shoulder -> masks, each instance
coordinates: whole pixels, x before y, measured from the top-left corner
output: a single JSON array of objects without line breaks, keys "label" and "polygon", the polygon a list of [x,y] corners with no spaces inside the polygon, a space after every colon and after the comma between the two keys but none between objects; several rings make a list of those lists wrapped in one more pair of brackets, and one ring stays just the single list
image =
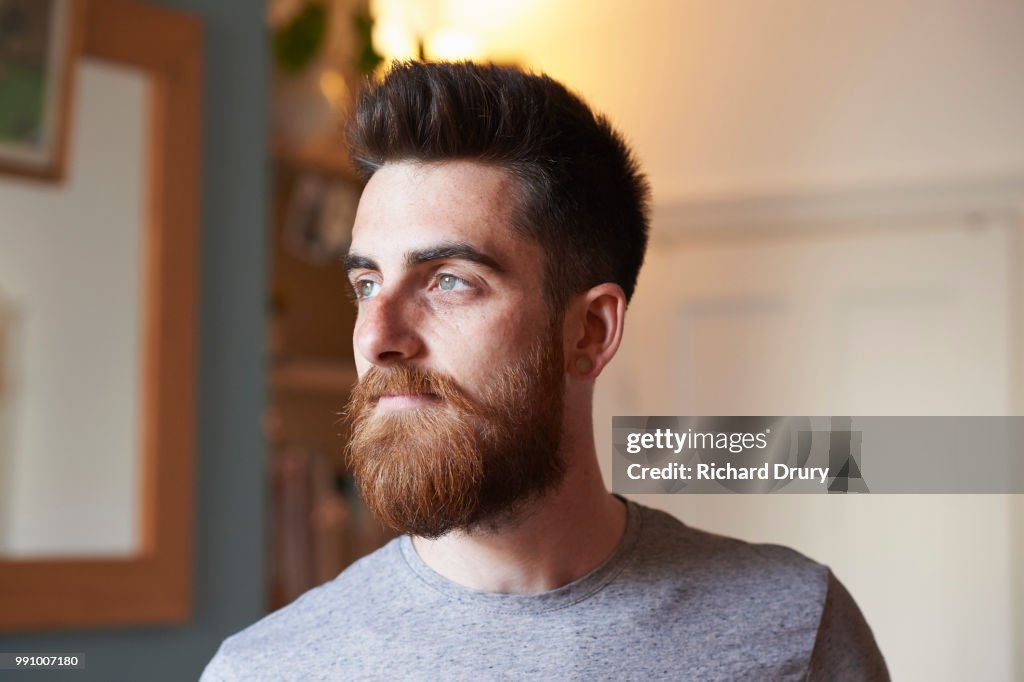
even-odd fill
[{"label": "shoulder", "polygon": [[334,643],[325,639],[326,633],[343,631],[360,623],[374,607],[392,597],[387,591],[402,589],[389,576],[400,576],[399,562],[403,561],[397,539],[354,563],[332,580],[308,591],[292,602],[224,640],[203,676],[203,680],[222,680],[235,679],[226,671],[245,670],[273,670],[287,665],[289,657],[301,656],[306,667],[319,651],[326,655]]},{"label": "shoulder", "polygon": [[646,561],[667,561],[685,568],[716,569],[724,571],[734,577],[756,575],[763,579],[773,577],[777,578],[810,579],[820,582],[822,590],[827,586],[828,568],[795,550],[778,544],[749,542],[692,527],[663,511],[637,504],[641,526],[641,535],[638,548]]},{"label": "shoulder", "polygon": [[886,663],[875,639],[873,632],[853,598],[842,583],[830,571],[828,582],[828,591],[820,623],[808,677],[812,680],[849,679],[886,681],[890,679]]},{"label": "shoulder", "polygon": [[667,581],[694,595],[771,610],[782,609],[806,622],[816,622],[822,611],[829,586],[829,568],[790,548],[775,544],[750,542],[694,528],[662,511],[637,504],[641,525],[632,572],[646,574],[646,581]]},{"label": "shoulder", "polygon": [[703,625],[737,637],[751,651],[761,645],[766,653],[780,648],[801,666],[808,663],[807,674],[813,680],[844,679],[889,680],[885,662],[870,629],[852,596],[829,568],[792,549],[774,544],[752,543],[690,527],[665,512],[637,505],[642,526],[632,572],[649,585],[663,585],[691,612],[701,614]]}]

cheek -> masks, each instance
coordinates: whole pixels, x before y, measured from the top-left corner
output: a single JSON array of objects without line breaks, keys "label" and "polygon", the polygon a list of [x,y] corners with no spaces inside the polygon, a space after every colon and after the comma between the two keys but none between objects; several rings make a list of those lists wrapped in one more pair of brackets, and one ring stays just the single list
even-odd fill
[{"label": "cheek", "polygon": [[524,349],[528,348],[534,336],[530,331],[532,325],[507,314],[494,316],[482,315],[466,319],[450,320],[434,329],[428,343],[439,368],[466,385],[477,385],[492,375],[496,369],[512,361],[519,359]]},{"label": "cheek", "polygon": [[504,361],[518,361],[523,359],[526,353],[540,341],[547,343],[552,342],[549,320],[545,317],[541,319],[521,319],[504,322],[494,326],[492,351],[495,358]]}]

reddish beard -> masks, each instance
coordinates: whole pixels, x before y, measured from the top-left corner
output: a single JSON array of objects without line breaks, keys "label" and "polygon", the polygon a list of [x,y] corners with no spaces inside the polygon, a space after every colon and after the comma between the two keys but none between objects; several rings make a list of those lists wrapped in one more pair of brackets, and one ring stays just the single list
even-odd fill
[{"label": "reddish beard", "polygon": [[[565,465],[560,450],[564,392],[564,372],[560,337],[553,328],[546,338],[543,334],[521,360],[497,371],[476,399],[472,399],[449,377],[407,366],[371,367],[354,389],[346,412],[352,428],[347,454],[363,499],[369,510],[382,522],[400,532],[434,539],[456,529],[495,528],[515,518],[531,501],[558,487],[565,475]],[[419,395],[433,398],[424,406],[381,413],[376,410],[377,401],[383,395]]]}]

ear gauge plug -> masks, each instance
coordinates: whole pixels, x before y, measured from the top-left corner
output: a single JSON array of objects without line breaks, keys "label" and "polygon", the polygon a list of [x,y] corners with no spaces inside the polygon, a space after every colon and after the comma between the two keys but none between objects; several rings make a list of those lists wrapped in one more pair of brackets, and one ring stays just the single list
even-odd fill
[{"label": "ear gauge plug", "polygon": [[593,364],[589,357],[585,356],[580,356],[575,359],[574,365],[577,371],[582,374],[588,374],[593,368]]}]

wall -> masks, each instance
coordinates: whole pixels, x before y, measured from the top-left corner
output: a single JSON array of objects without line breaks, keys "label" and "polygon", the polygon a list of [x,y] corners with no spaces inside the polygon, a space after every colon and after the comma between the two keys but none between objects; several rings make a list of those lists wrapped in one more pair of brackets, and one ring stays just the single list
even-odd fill
[{"label": "wall", "polygon": [[264,307],[268,168],[266,144],[268,74],[263,2],[255,0],[162,0],[159,4],[199,14],[205,24],[205,87],[201,312],[198,423],[195,603],[193,621],[181,626],[124,630],[2,636],[0,649],[9,652],[86,652],[86,669],[67,676],[79,680],[143,679],[156,681],[196,679],[222,638],[258,618],[263,612],[265,560],[264,519],[264,447],[259,425],[264,396]]},{"label": "wall", "polygon": [[687,0],[632,3],[573,0],[475,2],[471,0],[441,0],[438,20],[479,34],[492,53],[548,72],[578,90],[626,132],[651,176],[658,202],[925,183],[1024,172],[1024,83],[1019,74],[1024,61],[1024,4],[1014,0],[867,0],[863,2]]},{"label": "wall", "polygon": [[[629,311],[623,346],[596,386],[595,409],[600,461],[611,461],[606,428],[613,414],[738,414],[897,415],[1006,414],[1011,409],[1012,358],[1020,352],[1010,328],[1016,299],[1007,254],[1023,225],[1003,212],[978,204],[972,220],[960,213],[899,216],[871,213],[860,221],[767,232],[737,223],[714,234],[692,234],[650,253]],[[1015,564],[1022,554],[1019,505],[1008,495],[647,495],[640,501],[666,510],[698,528],[754,541],[785,544],[830,567],[853,594],[873,631],[894,679],[958,680],[962,679],[1011,680],[1021,661],[1016,645],[1024,634],[1014,622],[1024,595]],[[966,472],[984,461],[972,454],[962,460]],[[758,219],[779,218],[762,209]]]}]

